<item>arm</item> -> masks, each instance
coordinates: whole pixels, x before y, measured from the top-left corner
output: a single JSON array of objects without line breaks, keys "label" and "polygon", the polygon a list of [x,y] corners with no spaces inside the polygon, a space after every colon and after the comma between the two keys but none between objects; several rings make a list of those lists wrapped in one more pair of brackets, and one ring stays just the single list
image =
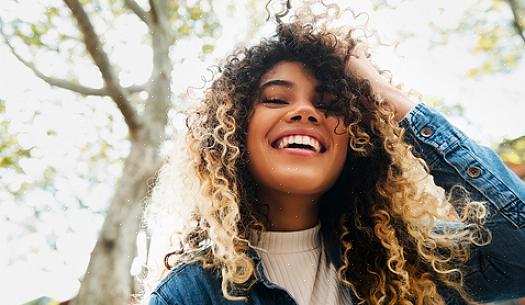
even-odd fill
[{"label": "arm", "polygon": [[148,305],[168,305],[168,304],[164,299],[164,298],[156,293],[153,293],[150,297]]},{"label": "arm", "polygon": [[525,295],[525,185],[513,172],[509,170],[492,150],[477,144],[452,125],[438,112],[423,104],[418,104],[399,124],[406,129],[406,140],[414,146],[415,153],[427,162],[436,184],[447,190],[458,184],[464,186],[469,192],[472,200],[487,202],[489,214],[486,226],[492,233],[492,240],[489,245],[474,248],[469,264],[470,271],[465,277],[467,289],[475,299],[484,302],[521,297]]},{"label": "arm", "polygon": [[465,277],[466,288],[477,301],[486,302],[520,297],[525,295],[525,185],[514,173],[509,170],[492,150],[477,144],[452,125],[438,112],[423,104],[417,104],[384,79],[367,59],[366,52],[363,48],[356,48],[353,56],[348,59],[347,66],[349,73],[369,80],[373,88],[395,111],[395,117],[406,132],[406,141],[414,146],[414,153],[426,161],[434,178],[436,184],[448,191],[455,185],[463,185],[469,192],[472,200],[486,202],[489,215],[485,226],[492,232],[492,241],[488,246],[474,247],[468,267],[470,271]]}]

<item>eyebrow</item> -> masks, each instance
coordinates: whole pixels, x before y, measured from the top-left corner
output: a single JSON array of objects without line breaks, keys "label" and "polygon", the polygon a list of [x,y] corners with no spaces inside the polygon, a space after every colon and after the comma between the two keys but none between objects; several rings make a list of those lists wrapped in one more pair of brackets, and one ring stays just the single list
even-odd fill
[{"label": "eyebrow", "polygon": [[292,82],[287,80],[275,79],[266,82],[259,87],[259,90],[262,91],[266,88],[272,86],[280,86],[290,88],[294,87],[295,84]]},{"label": "eyebrow", "polygon": [[[296,84],[291,81],[278,79],[274,79],[266,82],[259,87],[259,91],[261,91],[261,92],[266,88],[272,86],[280,86],[288,88],[293,88],[295,85]],[[317,90],[323,87],[322,86],[320,84],[315,87],[315,91],[319,91]]]}]

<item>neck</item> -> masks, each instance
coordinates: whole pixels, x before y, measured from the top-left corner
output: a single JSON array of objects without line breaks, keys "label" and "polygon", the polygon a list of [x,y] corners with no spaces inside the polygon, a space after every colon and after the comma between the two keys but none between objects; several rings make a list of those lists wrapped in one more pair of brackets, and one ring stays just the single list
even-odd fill
[{"label": "neck", "polygon": [[311,228],[317,225],[319,221],[319,211],[318,204],[320,195],[313,195],[293,194],[272,190],[258,191],[258,197],[260,202],[268,206],[268,217],[270,222],[268,230],[273,231],[296,231]]}]

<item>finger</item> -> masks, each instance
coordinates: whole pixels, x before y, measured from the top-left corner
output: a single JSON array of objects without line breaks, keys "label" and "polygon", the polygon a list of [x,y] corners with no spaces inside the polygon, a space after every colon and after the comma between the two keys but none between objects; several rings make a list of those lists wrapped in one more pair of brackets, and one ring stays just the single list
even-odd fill
[{"label": "finger", "polygon": [[367,45],[363,43],[358,43],[354,48],[351,53],[354,56],[358,58],[367,58],[368,51],[368,47]]}]

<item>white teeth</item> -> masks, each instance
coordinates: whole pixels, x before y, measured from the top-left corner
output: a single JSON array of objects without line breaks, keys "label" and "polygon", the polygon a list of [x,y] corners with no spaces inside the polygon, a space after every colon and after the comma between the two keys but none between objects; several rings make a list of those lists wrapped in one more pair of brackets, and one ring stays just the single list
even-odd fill
[{"label": "white teeth", "polygon": [[320,150],[320,146],[319,142],[318,142],[314,140],[312,144],[312,145],[314,148],[316,152],[320,152],[321,148]]},{"label": "white teeth", "polygon": [[281,149],[284,148],[288,147],[289,144],[296,144],[309,145],[313,147],[316,152],[320,152],[321,150],[321,144],[314,138],[309,136],[303,135],[293,135],[289,136],[286,136],[277,141],[277,148]]},{"label": "white teeth", "polygon": [[310,141],[310,137],[306,136],[302,136],[301,138],[302,144],[309,145],[314,146],[312,145],[311,145]]}]

